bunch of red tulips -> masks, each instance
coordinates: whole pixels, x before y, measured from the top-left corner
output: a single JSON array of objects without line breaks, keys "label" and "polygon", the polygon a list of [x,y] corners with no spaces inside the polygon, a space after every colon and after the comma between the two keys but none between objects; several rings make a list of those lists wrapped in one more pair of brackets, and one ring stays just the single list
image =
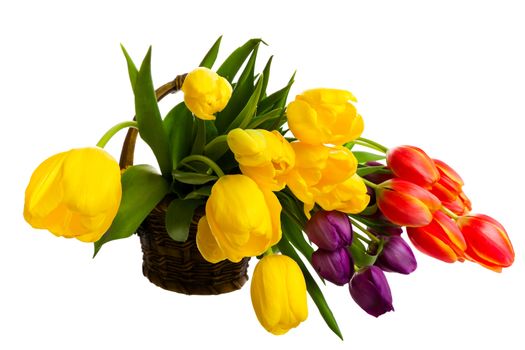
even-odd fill
[{"label": "bunch of red tulips", "polygon": [[494,271],[501,272],[502,268],[510,266],[514,260],[514,250],[504,227],[496,220],[486,215],[470,213],[472,207],[470,201],[462,189],[464,182],[458,173],[444,162],[430,157],[421,149],[413,146],[398,146],[388,150],[386,157],[386,165],[393,175],[375,174],[365,176],[367,185],[374,190],[378,211],[375,215],[383,216],[393,224],[407,227],[408,236],[416,248],[430,256],[449,263],[467,260],[474,262]]}]

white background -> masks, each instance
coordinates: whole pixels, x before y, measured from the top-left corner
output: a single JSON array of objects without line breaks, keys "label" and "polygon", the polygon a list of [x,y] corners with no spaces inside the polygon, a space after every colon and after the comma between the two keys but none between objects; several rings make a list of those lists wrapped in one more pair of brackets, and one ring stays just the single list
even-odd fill
[{"label": "white background", "polygon": [[[162,2],[106,1],[73,2],[7,0],[0,5],[0,79],[2,236],[0,255],[0,349],[87,349],[106,348],[183,349],[188,347],[224,349],[318,347],[334,348],[455,349],[523,348],[524,287],[523,180],[523,128],[525,84],[525,14],[518,1],[320,1],[312,2],[260,1],[235,3],[224,1]],[[389,145],[415,144],[458,169],[466,182],[465,190],[474,202],[474,211],[489,214],[505,224],[516,249],[516,265],[499,275],[470,263],[448,265],[418,254],[419,269],[410,276],[389,275],[396,311],[376,319],[362,312],[351,299],[346,287],[328,287],[324,289],[346,339],[341,343],[324,324],[312,301],[308,320],[285,336],[275,337],[260,327],[252,311],[248,284],[239,292],[216,297],[185,296],[160,290],[142,277],[140,245],[136,236],[106,245],[95,260],[91,260],[92,246],[75,240],[58,239],[46,232],[31,229],[22,218],[23,193],[33,169],[46,157],[69,148],[94,145],[107,128],[134,115],[132,95],[119,43],[123,43],[137,63],[152,43],[154,84],[159,85],[195,67],[214,40],[224,33],[222,56],[252,37],[262,37],[270,46],[261,48],[262,58],[275,54],[271,88],[284,86],[293,70],[298,71],[292,96],[304,89],[323,86],[350,89],[359,99],[358,107],[366,122],[365,136]],[[107,148],[117,157],[123,134],[111,141]],[[138,161],[154,161],[146,147],[140,146]],[[172,96],[162,106],[164,112],[178,100]]]}]

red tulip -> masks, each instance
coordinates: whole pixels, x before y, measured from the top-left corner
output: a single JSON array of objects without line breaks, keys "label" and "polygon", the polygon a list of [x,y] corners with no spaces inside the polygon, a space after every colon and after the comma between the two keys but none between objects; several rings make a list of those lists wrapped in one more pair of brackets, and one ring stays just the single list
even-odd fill
[{"label": "red tulip", "polygon": [[399,146],[391,149],[387,152],[387,165],[396,176],[405,180],[409,181],[426,188],[430,187],[439,180],[439,172],[431,158],[422,150],[413,146]]},{"label": "red tulip", "polygon": [[443,206],[450,210],[457,215],[465,215],[469,213],[472,209],[471,202],[466,195],[462,192],[458,195],[457,195],[455,199],[451,201],[442,201]]},{"label": "red tulip", "polygon": [[441,207],[441,203],[438,198],[428,191],[414,183],[397,178],[386,181],[379,185],[377,192],[377,205],[385,217],[393,223],[400,226],[409,226],[416,227],[428,225],[432,220],[432,214]]},{"label": "red tulip", "polygon": [[458,260],[464,262],[465,254],[464,252],[467,248],[467,244],[457,224],[445,214],[440,211],[434,212],[434,218],[428,226],[413,228],[407,228],[407,233],[411,241],[416,248],[425,254],[448,263],[452,263]]},{"label": "red tulip", "polygon": [[441,201],[447,202],[451,202],[455,201],[458,196],[462,191],[462,187],[464,183],[462,179],[457,172],[445,163],[439,160],[434,159],[433,161],[440,175],[439,181],[433,184],[430,190],[433,194],[437,196]]},{"label": "red tulip", "polygon": [[501,272],[502,268],[511,266],[515,256],[512,244],[503,226],[496,220],[488,216],[480,214],[475,214],[461,217],[456,221],[462,232],[467,244],[466,254],[468,259],[496,272]]}]

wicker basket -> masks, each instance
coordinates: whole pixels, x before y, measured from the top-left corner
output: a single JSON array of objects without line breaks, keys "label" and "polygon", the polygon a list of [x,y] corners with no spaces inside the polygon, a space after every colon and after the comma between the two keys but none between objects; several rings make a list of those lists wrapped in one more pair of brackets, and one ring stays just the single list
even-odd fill
[{"label": "wicker basket", "polygon": [[[168,196],[157,205],[139,227],[138,231],[143,253],[143,274],[154,284],[167,290],[185,294],[213,295],[225,293],[240,289],[248,279],[247,272],[249,257],[238,263],[233,263],[227,260],[214,264],[207,262],[198,251],[196,243],[197,222],[204,213],[203,208],[197,209],[190,226],[188,239],[185,243],[176,242],[169,237],[165,227],[165,217],[167,208],[173,197]],[[137,129],[129,129],[121,153],[120,165],[123,169],[133,164],[133,157],[137,133]],[[157,99],[160,100],[168,94],[179,90],[186,75],[182,75],[156,90]]]}]

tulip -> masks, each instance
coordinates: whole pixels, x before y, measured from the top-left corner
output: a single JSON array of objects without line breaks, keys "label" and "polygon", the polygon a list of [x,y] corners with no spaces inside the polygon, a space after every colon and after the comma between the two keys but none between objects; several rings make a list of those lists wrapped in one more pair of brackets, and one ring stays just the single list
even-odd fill
[{"label": "tulip", "polygon": [[361,135],[364,127],[363,118],[358,114],[354,105],[348,101],[356,102],[355,97],[349,92],[344,90],[330,89],[313,89],[304,92],[296,97],[295,101],[291,102],[287,108],[287,118],[290,129],[296,138],[306,143],[314,145],[326,144],[341,145],[357,138]]},{"label": "tulip", "polygon": [[371,233],[378,236],[399,236],[403,233],[403,229],[399,226],[393,225],[384,225],[382,226],[377,227],[371,228],[373,227],[368,227],[367,230]]},{"label": "tulip", "polygon": [[355,273],[351,279],[349,285],[350,294],[354,300],[364,311],[373,316],[377,317],[387,312],[394,310],[392,303],[392,297],[390,288],[384,272],[376,266],[370,266],[362,269]]},{"label": "tulip", "polygon": [[462,191],[462,187],[464,183],[462,179],[457,172],[445,163],[437,159],[433,159],[433,163],[434,163],[440,175],[439,181],[433,184],[431,191],[434,194],[442,201],[450,202],[455,200]]},{"label": "tulip", "polygon": [[385,237],[383,249],[376,261],[375,265],[384,271],[391,272],[396,272],[402,274],[411,274],[417,267],[417,262],[412,251],[406,242],[400,236],[392,236],[390,237]]},{"label": "tulip", "polygon": [[33,228],[46,229],[57,236],[77,239],[84,242],[95,242],[108,230],[118,210],[122,194],[119,165],[112,156],[102,149],[97,147],[89,147],[70,150],[66,152],[59,153],[49,158],[39,165],[32,175],[25,193],[24,218]]},{"label": "tulip", "polygon": [[398,146],[388,150],[387,155],[387,165],[396,176],[400,178],[414,183],[425,188],[429,187],[439,180],[439,172],[431,158],[422,150],[413,146]]},{"label": "tulip", "polygon": [[467,246],[466,253],[468,259],[496,272],[501,272],[503,267],[508,267],[512,265],[515,255],[514,250],[506,231],[502,225],[494,219],[488,216],[480,214],[475,214],[461,217],[456,221],[465,238]]},{"label": "tulip", "polygon": [[341,286],[349,282],[354,272],[353,261],[346,247],[341,247],[332,251],[321,249],[316,250],[312,255],[312,265],[321,277],[337,285]]},{"label": "tulip", "polygon": [[[388,180],[394,177],[393,173],[389,173],[391,174],[380,172],[368,174],[363,176],[363,178],[375,184],[379,184]],[[367,185],[367,192],[370,197],[370,204],[375,204],[376,202],[375,194],[375,190]],[[368,161],[365,166],[373,167],[382,166],[385,171],[389,169],[383,164],[378,162],[372,161]]]},{"label": "tulip", "polygon": [[445,262],[450,263],[457,261],[464,261],[465,255],[465,251],[467,247],[464,236],[458,227],[456,223],[441,211],[434,212],[434,217],[432,221],[428,226],[415,228],[411,227],[407,228],[407,233],[411,241],[416,248],[425,254]]},{"label": "tulip", "polygon": [[394,178],[380,184],[376,192],[377,204],[384,216],[393,223],[400,226],[410,226],[415,227],[428,225],[432,220],[432,214],[441,207],[441,203],[438,198],[423,188],[410,182],[398,178]]},{"label": "tulip", "polygon": [[325,210],[335,210],[350,214],[356,214],[361,212],[366,208],[369,203],[370,199],[367,188],[362,179],[356,173],[354,175],[342,183],[335,186],[332,191],[318,194],[315,198],[316,202]]},{"label": "tulip", "polygon": [[288,174],[286,181],[287,184],[296,197],[304,203],[305,213],[309,216],[309,211],[313,208],[317,197],[330,192],[338,185],[344,182],[354,175],[357,169],[357,160],[351,151],[346,148],[341,146],[329,147],[322,145],[312,145],[301,142],[293,142],[291,145],[295,153],[295,166]]},{"label": "tulip", "polygon": [[258,320],[267,331],[275,335],[281,335],[296,327],[307,318],[308,314],[307,306],[306,285],[304,277],[299,267],[295,261],[287,256],[283,255],[270,255],[262,258],[255,267],[251,284],[251,296],[252,304]]},{"label": "tulip", "polygon": [[350,245],[352,241],[353,231],[347,215],[341,212],[335,211],[325,211],[321,210],[316,212],[306,224],[304,230],[310,240],[320,248],[327,250],[335,250],[342,247]]},{"label": "tulip", "polygon": [[181,89],[184,94],[184,101],[189,110],[197,117],[204,120],[216,120],[214,114],[223,110],[228,103],[232,93],[232,88],[227,80],[209,69],[204,67],[199,67],[188,74],[185,79]]},{"label": "tulip", "polygon": [[277,131],[270,132],[266,130],[245,130],[237,128],[229,132],[227,138],[228,144],[240,166],[241,172],[254,180],[259,186],[274,191],[282,190],[285,186],[285,179],[287,174],[295,166],[295,154],[291,146],[285,138]]},{"label": "tulip", "polygon": [[[209,226],[210,235],[203,223],[201,229],[197,233],[197,239],[202,241],[198,247],[209,247],[212,252],[216,246],[209,236],[213,237],[226,258],[233,262],[238,262],[245,257],[260,255],[280,240],[281,236],[280,214],[282,208],[276,196],[271,191],[259,188],[253,180],[244,175],[226,175],[219,178],[211,190],[211,194],[206,203],[206,220]],[[205,249],[202,254],[205,258],[212,254]]]},{"label": "tulip", "polygon": [[465,215],[469,213],[472,209],[471,202],[468,197],[463,193],[465,192],[462,192],[458,194],[458,195],[454,200],[450,201],[442,201],[442,205],[457,215]]},{"label": "tulip", "polygon": [[208,223],[206,216],[202,216],[199,220],[197,228],[196,243],[199,251],[205,260],[211,263],[217,263],[227,258],[224,252],[219,245],[212,232]]}]

